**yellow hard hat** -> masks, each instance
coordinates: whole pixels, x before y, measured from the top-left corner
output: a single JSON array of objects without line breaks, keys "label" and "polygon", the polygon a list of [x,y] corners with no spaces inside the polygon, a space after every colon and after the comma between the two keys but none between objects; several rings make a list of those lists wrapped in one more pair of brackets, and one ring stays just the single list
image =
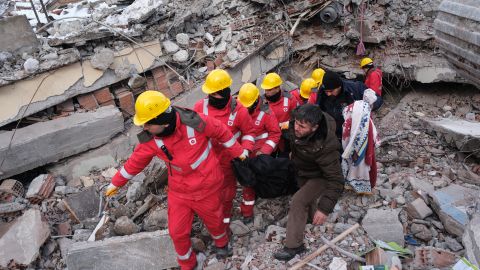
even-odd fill
[{"label": "yellow hard hat", "polygon": [[144,124],[153,119],[164,112],[169,108],[171,103],[169,99],[165,95],[160,92],[152,90],[147,90],[139,95],[135,103],[135,114],[133,120],[135,125],[140,126]]},{"label": "yellow hard hat", "polygon": [[300,87],[300,94],[304,99],[308,99],[310,96],[313,87],[314,89],[317,85],[317,83],[314,79],[310,78],[306,78],[308,79],[303,80]]},{"label": "yellow hard hat", "polygon": [[245,107],[250,107],[256,101],[259,96],[259,89],[252,83],[245,83],[247,84],[243,84],[239,91],[238,98],[239,102]]},{"label": "yellow hard hat", "polygon": [[373,63],[373,60],[370,58],[366,57],[362,59],[360,63],[360,67],[362,68],[367,65]]},{"label": "yellow hard hat", "polygon": [[325,70],[321,68],[314,69],[311,75],[311,78],[314,79],[317,84],[317,85],[321,85],[323,83],[323,79],[325,72]]},{"label": "yellow hard hat", "polygon": [[205,80],[205,82],[202,86],[202,91],[207,94],[211,94],[219,91],[231,86],[232,82],[232,79],[228,73],[228,72],[222,69],[215,69],[208,74]]},{"label": "yellow hard hat", "polygon": [[281,85],[283,82],[280,76],[276,73],[268,73],[264,78],[262,83],[261,86],[263,89],[268,90],[272,89]]}]

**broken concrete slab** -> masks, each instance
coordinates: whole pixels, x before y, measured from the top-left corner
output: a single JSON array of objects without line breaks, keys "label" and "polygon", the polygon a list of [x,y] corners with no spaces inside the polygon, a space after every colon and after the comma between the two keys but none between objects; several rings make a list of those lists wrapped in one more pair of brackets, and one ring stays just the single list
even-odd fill
[{"label": "broken concrete slab", "polygon": [[17,202],[12,202],[8,203],[1,203],[0,206],[0,216],[6,215],[7,216],[10,214],[18,212],[24,210],[27,206],[27,205]]},{"label": "broken concrete slab", "polygon": [[403,247],[404,243],[404,238],[403,227],[398,218],[399,213],[399,209],[375,209],[373,208],[368,210],[362,222],[362,226],[371,238],[375,240],[381,240],[387,242],[395,242]]},{"label": "broken concrete slab", "polygon": [[[9,85],[3,84],[1,79],[0,84],[0,100],[10,100],[14,102],[5,103],[0,112],[0,126],[4,125],[56,105],[78,95],[87,93],[98,90],[128,78],[130,74],[123,77],[118,77],[114,71],[117,67],[122,65],[125,59],[136,68],[136,73],[142,73],[151,69],[155,68],[164,64],[167,57],[162,57],[162,51],[159,41],[152,41],[129,47],[115,53],[115,60],[111,67],[112,70],[103,71],[93,68],[89,60],[82,63],[74,63],[50,72],[46,72],[34,77],[14,82],[8,81]],[[34,97],[30,105],[27,97]]]},{"label": "broken concrete slab", "polygon": [[39,249],[50,235],[50,231],[48,223],[42,220],[41,212],[37,209],[29,209],[19,218],[14,222],[2,226],[6,227],[0,228],[0,232],[4,232],[0,239],[0,267],[6,267],[12,259],[17,263],[21,264],[28,265],[36,259],[39,254]]},{"label": "broken concrete slab", "polygon": [[109,238],[101,241],[91,242],[78,242],[73,244],[70,248],[66,259],[66,263],[69,270],[92,269],[101,270],[120,269],[140,269],[144,270],[151,269],[162,269],[178,267],[176,259],[177,255],[175,251],[170,236],[165,232],[158,231],[154,232],[148,232],[140,233],[128,236]]},{"label": "broken concrete slab", "polygon": [[115,135],[124,129],[123,117],[118,108],[111,106],[107,106],[97,109],[96,111],[84,113],[79,113],[45,122],[40,122],[17,130],[12,142],[11,149],[7,151],[13,131],[5,132],[0,134],[0,157],[6,157],[5,161],[2,168],[3,174],[0,178],[6,178],[49,163],[55,162],[61,159],[107,143]]},{"label": "broken concrete slab", "polygon": [[444,139],[448,143],[454,146],[463,152],[475,152],[476,156],[480,157],[480,152],[478,152],[478,147],[480,144],[480,122],[472,122],[460,119],[444,118],[436,120],[422,120],[425,127],[430,131],[435,133],[439,138]]},{"label": "broken concrete slab", "polygon": [[472,218],[466,227],[462,238],[462,242],[465,249],[465,254],[469,261],[475,265],[480,265],[480,213],[475,213]]},{"label": "broken concrete slab", "polygon": [[100,200],[98,192],[95,189],[93,186],[83,191],[73,195],[71,195],[64,199],[63,202],[66,207],[70,213],[73,217],[73,219],[79,222],[88,218],[92,218],[97,216],[99,212],[99,206]]},{"label": "broken concrete slab", "polygon": [[477,190],[466,188],[456,184],[452,184],[447,187],[438,190],[431,194],[432,200],[431,206],[438,215],[445,228],[448,232],[457,236],[462,236],[465,228],[468,222],[468,217],[466,212],[466,208],[475,202],[475,199],[480,197],[480,195]]},{"label": "broken concrete slab", "polygon": [[432,214],[433,214],[433,212],[428,206],[422,198],[417,198],[417,199],[407,205],[406,209],[409,215],[413,218],[419,219],[423,219],[427,217]]},{"label": "broken concrete slab", "polygon": [[0,21],[0,36],[5,37],[0,40],[0,51],[4,51],[21,54],[25,52],[30,53],[37,49],[39,42],[33,30],[28,21],[27,17],[23,15],[24,16],[17,16],[7,17],[1,20]]}]

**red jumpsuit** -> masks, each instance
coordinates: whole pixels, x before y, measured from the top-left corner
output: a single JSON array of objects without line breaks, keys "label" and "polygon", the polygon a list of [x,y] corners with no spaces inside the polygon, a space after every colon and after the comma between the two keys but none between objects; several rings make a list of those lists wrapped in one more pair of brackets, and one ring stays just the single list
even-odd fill
[{"label": "red jumpsuit", "polygon": [[373,68],[368,71],[366,76],[365,85],[369,88],[375,91],[378,96],[382,96],[382,71],[377,68]]},{"label": "red jumpsuit", "polygon": [[[232,96],[229,102],[222,110],[208,105],[208,99],[199,100],[194,106],[194,111],[213,117],[222,123],[225,124],[243,147],[245,149],[251,152],[253,150],[254,142],[254,137],[253,128],[250,115],[248,113],[247,109],[240,104],[236,104],[233,113],[232,110],[232,101],[236,102]],[[233,204],[233,199],[235,198],[237,186],[237,182],[231,164],[231,160],[236,157],[231,155],[225,151],[221,144],[214,143],[214,149],[218,156],[224,177],[223,187],[222,191],[223,197],[223,203],[224,223],[229,224],[232,212]]]},{"label": "red jumpsuit", "polygon": [[155,137],[147,142],[139,144],[124,165],[111,180],[113,185],[120,187],[146,167],[155,155],[167,163],[169,176],[168,183],[168,222],[169,232],[178,255],[178,261],[182,269],[193,269],[196,264],[196,256],[192,249],[190,236],[193,219],[195,213],[201,218],[211,235],[217,247],[224,247],[228,242],[228,237],[223,219],[221,204],[220,192],[223,174],[216,155],[212,148],[211,138],[223,143],[224,150],[233,156],[240,156],[244,150],[237,142],[230,131],[216,119],[199,115],[203,121],[200,132],[182,123],[177,111],[176,129],[173,134],[165,137]]},{"label": "red jumpsuit", "polygon": [[[293,110],[299,105],[297,99],[292,95],[290,93],[282,92],[282,95],[278,101],[274,102],[268,102],[269,107],[275,116],[280,126],[287,123],[290,119],[290,115]],[[282,138],[279,144],[279,150],[282,152],[286,151],[285,146],[285,142]]]},{"label": "red jumpsuit", "polygon": [[[264,106],[258,105],[257,107],[251,116],[254,124],[255,143],[252,156],[255,156],[259,151],[263,154],[269,155],[276,149],[281,137],[281,131],[277,120],[273,114],[268,108],[268,106],[262,105]],[[249,217],[253,216],[253,212],[255,200],[255,192],[253,188],[249,187],[244,187],[243,192],[243,200],[241,206],[242,216]]]},{"label": "red jumpsuit", "polygon": [[290,92],[296,99],[299,105],[302,105],[307,103],[310,104],[315,104],[317,100],[317,92],[312,92],[310,95],[309,99],[306,101],[302,98],[300,94],[300,90],[298,89],[297,89]]}]

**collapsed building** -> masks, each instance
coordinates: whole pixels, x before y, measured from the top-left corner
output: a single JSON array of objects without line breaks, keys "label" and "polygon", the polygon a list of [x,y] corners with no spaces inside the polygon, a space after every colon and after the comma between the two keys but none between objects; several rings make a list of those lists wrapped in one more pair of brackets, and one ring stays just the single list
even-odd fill
[{"label": "collapsed building", "polygon": [[[475,159],[479,157],[480,135],[480,91],[468,83],[478,83],[478,21],[479,7],[470,0],[458,1],[466,14],[451,14],[453,3],[440,5],[441,0],[311,1],[216,0],[180,1],[138,0],[132,1],[102,0],[74,1],[54,0],[50,1],[10,1],[0,4],[0,32],[3,37],[0,42],[0,180],[0,216],[0,267],[74,269],[93,268],[102,269],[139,267],[147,269],[176,267],[175,254],[167,233],[165,194],[162,190],[166,177],[164,164],[157,159],[112,202],[105,202],[100,192],[136,145],[137,128],[131,125],[135,97],[147,89],[161,91],[178,106],[190,107],[203,96],[199,86],[208,72],[216,68],[228,69],[234,81],[232,88],[235,92],[246,82],[258,83],[267,72],[274,70],[289,80],[288,87],[293,89],[317,67],[334,70],[349,79],[359,79],[363,73],[357,64],[362,55],[370,55],[384,70],[384,89],[388,103],[377,118],[383,140],[379,155],[380,181],[377,194],[369,198],[345,194],[326,225],[307,227],[306,241],[312,250],[324,243],[318,235],[333,236],[361,221],[363,227],[337,245],[341,249],[364,254],[376,245],[372,240],[392,241],[410,247],[412,260],[403,262],[416,269],[450,267],[463,255],[475,264],[480,261],[478,235],[480,231],[476,211],[466,211],[478,197],[480,178]],[[257,206],[254,224],[250,227],[237,220],[232,223],[235,255],[228,261],[220,262],[211,256],[208,235],[200,222],[195,223],[194,247],[206,254],[209,269],[283,269],[296,263],[284,264],[269,258],[284,238],[288,197],[273,200],[261,200]],[[311,267],[328,267],[331,262],[353,264],[355,260],[333,247],[311,262]],[[469,28],[457,36],[469,46],[452,47],[452,23],[464,21]],[[27,242],[12,243],[17,235],[30,228],[28,224],[36,224]],[[445,34],[435,41],[435,28]],[[113,206],[107,215],[102,215],[106,205]],[[141,259],[130,254],[145,254]]]}]

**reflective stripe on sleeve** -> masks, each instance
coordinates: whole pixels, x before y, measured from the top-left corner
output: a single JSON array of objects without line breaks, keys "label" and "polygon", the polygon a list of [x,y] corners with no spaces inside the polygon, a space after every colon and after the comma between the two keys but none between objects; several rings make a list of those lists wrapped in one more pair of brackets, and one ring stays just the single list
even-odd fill
[{"label": "reflective stripe on sleeve", "polygon": [[270,140],[267,140],[265,143],[272,147],[274,150],[276,146],[276,145],[277,144]]},{"label": "reflective stripe on sleeve", "polygon": [[220,239],[226,235],[226,232],[223,233],[217,236],[211,235],[214,240],[216,240]]},{"label": "reflective stripe on sleeve", "polygon": [[206,160],[210,152],[212,146],[211,141],[209,141],[207,146],[203,153],[201,155],[197,160],[197,161],[192,164],[191,163],[191,168],[194,169],[198,168],[201,163],[205,160]]},{"label": "reflective stripe on sleeve", "polygon": [[256,140],[264,139],[268,137],[268,133],[266,132],[254,138]]},{"label": "reflective stripe on sleeve", "polygon": [[122,167],[120,170],[120,174],[125,178],[130,180],[131,179],[135,176],[130,174],[124,169],[126,168]]},{"label": "reflective stripe on sleeve", "polygon": [[192,247],[190,247],[188,251],[185,255],[181,255],[177,253],[179,261],[180,260],[188,260],[190,258],[192,251]]},{"label": "reflective stripe on sleeve", "polygon": [[232,146],[235,144],[236,140],[236,139],[233,135],[232,138],[226,142],[223,143],[223,146],[227,148],[233,147]]},{"label": "reflective stripe on sleeve", "polygon": [[246,205],[253,206],[255,202],[255,200],[249,201],[247,201],[243,200],[243,204]]},{"label": "reflective stripe on sleeve", "polygon": [[253,136],[249,135],[246,135],[242,137],[242,141],[245,140],[247,140],[253,142],[255,141],[255,138]]}]

